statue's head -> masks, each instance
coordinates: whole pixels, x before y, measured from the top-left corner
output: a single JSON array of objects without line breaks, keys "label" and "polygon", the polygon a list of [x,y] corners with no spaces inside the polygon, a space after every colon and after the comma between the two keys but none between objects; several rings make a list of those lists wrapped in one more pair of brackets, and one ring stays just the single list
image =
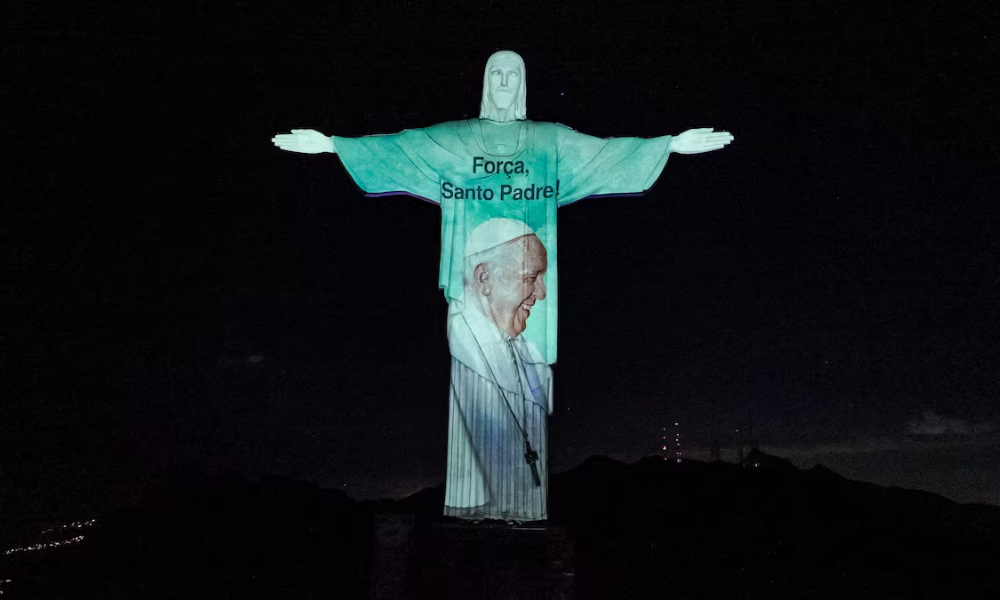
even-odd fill
[{"label": "statue's head", "polygon": [[526,71],[522,58],[514,52],[505,50],[496,52],[489,58],[485,69],[480,118],[503,122],[526,119]]},{"label": "statue's head", "polygon": [[464,271],[465,292],[469,303],[496,325],[499,329],[513,338],[519,335],[526,329],[526,322],[536,302],[545,299],[547,292],[544,279],[547,269],[547,252],[543,243],[526,224],[509,219],[498,218],[484,222],[470,234],[467,244]]}]

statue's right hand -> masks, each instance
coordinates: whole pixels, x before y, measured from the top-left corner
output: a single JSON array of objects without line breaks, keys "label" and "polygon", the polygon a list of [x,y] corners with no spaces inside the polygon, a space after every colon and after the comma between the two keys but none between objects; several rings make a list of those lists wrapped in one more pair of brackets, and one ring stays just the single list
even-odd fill
[{"label": "statue's right hand", "polygon": [[332,152],[336,152],[331,138],[317,131],[309,129],[293,129],[290,134],[279,134],[272,138],[272,142],[280,149],[295,152],[313,154]]}]

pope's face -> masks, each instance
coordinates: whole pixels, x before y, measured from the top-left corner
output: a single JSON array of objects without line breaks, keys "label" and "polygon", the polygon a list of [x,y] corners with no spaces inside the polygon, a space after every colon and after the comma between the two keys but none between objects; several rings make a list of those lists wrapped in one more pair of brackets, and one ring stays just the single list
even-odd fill
[{"label": "pope's face", "polygon": [[519,61],[511,56],[499,56],[489,64],[489,88],[490,100],[497,109],[507,110],[512,107],[522,84],[522,74]]},{"label": "pope's face", "polygon": [[547,269],[547,251],[536,235],[529,235],[510,243],[516,255],[504,268],[496,270],[491,278],[490,292],[486,298],[492,320],[502,330],[512,337],[520,335],[526,327],[526,322],[535,303],[547,297],[544,276]]}]

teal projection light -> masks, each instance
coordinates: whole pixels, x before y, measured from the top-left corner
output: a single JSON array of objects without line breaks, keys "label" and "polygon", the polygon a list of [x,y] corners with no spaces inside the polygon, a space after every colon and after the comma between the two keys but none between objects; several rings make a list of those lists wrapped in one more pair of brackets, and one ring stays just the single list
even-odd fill
[{"label": "teal projection light", "polygon": [[368,195],[407,194],[438,204],[442,213],[439,283],[449,305],[448,336],[451,360],[447,473],[444,515],[470,520],[497,519],[515,523],[547,519],[548,456],[546,416],[553,412],[552,364],[556,361],[558,286],[557,209],[585,198],[643,193],[653,185],[665,166],[670,153],[695,154],[721,149],[733,141],[733,135],[708,128],[692,129],[675,136],[596,138],[559,124],[526,119],[527,74],[522,57],[511,51],[498,51],[487,60],[479,118],[447,122],[393,134],[350,138],[326,135],[307,128],[275,136],[272,143],[283,150],[311,154],[336,152],[352,179]]}]

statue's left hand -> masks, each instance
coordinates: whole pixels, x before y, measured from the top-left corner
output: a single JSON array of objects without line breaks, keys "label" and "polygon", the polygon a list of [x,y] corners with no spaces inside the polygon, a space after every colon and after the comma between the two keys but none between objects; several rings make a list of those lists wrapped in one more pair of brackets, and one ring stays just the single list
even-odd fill
[{"label": "statue's left hand", "polygon": [[696,154],[720,149],[732,142],[734,138],[729,132],[714,132],[714,128],[701,128],[688,130],[674,137],[671,143],[671,151],[683,154]]}]

